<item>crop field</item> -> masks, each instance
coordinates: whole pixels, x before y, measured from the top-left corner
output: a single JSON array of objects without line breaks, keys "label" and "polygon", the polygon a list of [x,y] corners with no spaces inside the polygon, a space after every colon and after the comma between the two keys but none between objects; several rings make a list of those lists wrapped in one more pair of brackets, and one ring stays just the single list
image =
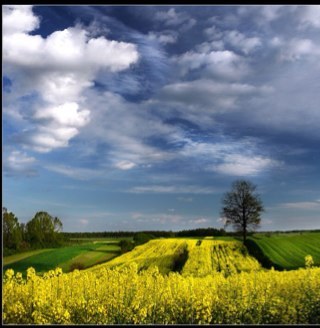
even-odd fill
[{"label": "crop field", "polygon": [[261,234],[256,234],[252,237],[250,237],[261,249],[266,256],[275,264],[285,269],[296,269],[304,266],[304,259],[306,255],[312,255],[315,265],[320,265],[320,232],[312,232],[308,233],[304,232],[302,233],[283,233],[267,235]]},{"label": "crop field", "polygon": [[[320,268],[307,262],[304,255],[302,267],[296,270],[282,271],[263,269],[254,257],[249,256],[240,242],[235,240],[220,240],[213,238],[163,238],[153,240],[107,262],[89,267],[92,263],[96,263],[103,259],[104,254],[116,254],[118,245],[114,243],[109,244],[98,241],[93,243],[74,246],[73,250],[65,248],[60,258],[55,252],[62,249],[48,250],[8,264],[6,268],[12,267],[24,261],[23,270],[28,265],[35,267],[35,256],[41,270],[28,269],[25,277],[19,269],[6,269],[3,278],[3,323],[8,324],[247,324],[315,324],[320,322]],[[43,263],[51,267],[56,263],[62,263],[66,268],[81,260],[90,268],[63,273],[62,268],[50,269],[45,272]],[[297,238],[306,237],[311,240],[310,236],[288,235],[275,235],[274,239],[294,238],[288,240],[297,242]],[[273,239],[265,235],[252,236],[260,241]],[[311,235],[316,237],[314,246],[317,247],[317,235]],[[279,243],[280,247],[289,243]]]},{"label": "crop field", "polygon": [[[152,266],[157,266],[160,272],[164,274],[168,273],[174,269],[175,262],[178,257],[183,253],[187,246],[187,239],[177,239],[160,239],[152,240],[145,244],[136,247],[131,251],[116,258],[106,263],[101,265],[102,266],[110,267],[110,268],[118,266],[119,267],[127,266],[134,262],[137,264],[139,270],[145,269]],[[98,268],[97,265],[90,270],[95,270]]]},{"label": "crop field", "polygon": [[27,257],[23,256],[24,253],[10,256],[8,260],[5,257],[3,270],[10,268],[25,274],[26,270],[30,267],[36,268],[37,272],[42,273],[58,267],[62,268],[64,272],[68,272],[72,267],[74,265],[82,268],[86,268],[91,266],[111,259],[119,254],[120,248],[116,242],[112,241],[110,243],[106,241],[102,242],[97,241],[83,244],[60,248],[42,250],[28,253]]},{"label": "crop field", "polygon": [[63,274],[60,269],[52,270],[42,276],[37,276],[33,269],[28,270],[27,279],[23,279],[19,273],[14,274],[13,270],[6,270],[3,285],[3,320],[5,324],[172,324],[312,324],[320,322],[320,268],[311,268],[280,272],[274,270],[243,272],[226,276],[221,272],[203,277],[185,276],[173,272],[163,276],[155,266],[141,271],[135,263],[123,267],[110,268],[100,266],[98,270],[75,271]]},{"label": "crop field", "polygon": [[238,273],[244,271],[260,270],[261,266],[257,260],[247,254],[245,249],[240,242],[234,241],[226,241],[203,239],[205,240],[192,241],[188,241],[188,258],[183,268],[182,273],[183,275],[204,276],[218,272],[223,272],[226,274]]},{"label": "crop field", "polygon": [[[171,238],[169,239],[160,239],[152,240],[145,244],[137,247],[130,252],[120,256],[102,265],[103,266],[112,268],[117,266],[122,267],[127,266],[134,262],[137,264],[139,270],[145,269],[156,265],[161,273],[166,274],[172,271],[178,271],[185,275],[189,275],[201,277],[218,272],[223,272],[226,274],[237,273],[243,271],[260,270],[261,266],[257,260],[247,254],[245,249],[239,241],[227,241],[211,239],[179,238]],[[99,267],[93,267],[89,270],[97,270]]]}]

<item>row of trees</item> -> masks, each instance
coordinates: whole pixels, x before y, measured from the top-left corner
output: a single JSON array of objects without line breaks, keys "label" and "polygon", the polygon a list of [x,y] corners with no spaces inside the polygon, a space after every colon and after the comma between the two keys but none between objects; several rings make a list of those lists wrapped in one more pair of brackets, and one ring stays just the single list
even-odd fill
[{"label": "row of trees", "polygon": [[62,237],[61,233],[63,225],[60,219],[52,216],[46,212],[37,212],[33,218],[25,224],[19,222],[18,218],[11,212],[8,212],[6,208],[2,208],[3,226],[3,246],[5,255],[19,251],[30,249],[49,247],[54,247],[60,245],[62,240],[61,237]]}]

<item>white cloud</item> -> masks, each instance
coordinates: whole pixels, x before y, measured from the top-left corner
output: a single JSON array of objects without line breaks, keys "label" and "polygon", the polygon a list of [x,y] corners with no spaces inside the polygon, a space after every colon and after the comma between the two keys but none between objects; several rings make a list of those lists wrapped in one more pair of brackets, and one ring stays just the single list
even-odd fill
[{"label": "white cloud", "polygon": [[187,203],[193,202],[193,198],[191,197],[178,197],[177,199],[180,201],[185,202],[189,202]]},{"label": "white cloud", "polygon": [[316,201],[295,202],[284,203],[279,205],[281,207],[288,208],[288,209],[307,210],[320,210],[320,200],[316,200]]},{"label": "white cloud", "polygon": [[262,172],[279,165],[279,162],[276,161],[269,158],[264,157],[260,156],[249,156],[238,154],[232,154],[224,157],[224,163],[212,167],[212,170],[216,171],[216,172],[228,175],[241,176],[254,176]]},{"label": "white cloud", "polygon": [[60,125],[68,125],[77,127],[81,127],[87,123],[89,116],[89,110],[84,110],[79,113],[79,105],[74,102],[66,102],[59,106],[53,107],[49,107],[39,110],[35,112],[34,118],[37,119],[51,120]]},{"label": "white cloud", "polygon": [[135,163],[128,161],[120,161],[115,164],[115,168],[116,167],[122,170],[129,170],[135,167],[136,165]]},{"label": "white cloud", "polygon": [[25,175],[30,176],[35,175],[35,171],[33,167],[36,161],[37,160],[33,157],[29,156],[24,152],[18,151],[19,150],[14,150],[9,154],[3,164],[4,171],[6,175]]},{"label": "white cloud", "polygon": [[265,6],[261,6],[260,8],[260,12],[265,21],[270,22],[275,20],[279,18],[281,14],[281,9],[282,11],[283,7],[282,5],[267,5]]},{"label": "white cloud", "polygon": [[308,27],[310,26],[316,28],[320,28],[320,5],[309,5],[307,6],[299,7],[301,14],[300,18],[302,27]]},{"label": "white cloud", "polygon": [[189,220],[189,222],[191,222],[195,224],[202,224],[210,222],[210,220],[206,218],[197,218],[193,220]]},{"label": "white cloud", "polygon": [[170,8],[169,10],[165,11],[158,11],[155,16],[155,19],[159,21],[164,23],[167,26],[173,27],[177,27],[179,26],[180,31],[186,32],[187,30],[191,28],[196,24],[196,20],[192,18],[191,18],[185,13],[176,11],[175,8]]},{"label": "white cloud", "polygon": [[80,224],[85,226],[88,225],[89,221],[86,219],[81,219],[79,220]]},{"label": "white cloud", "polygon": [[51,171],[56,172],[65,176],[78,180],[89,180],[94,178],[98,178],[104,176],[104,174],[103,170],[74,167],[69,166],[65,165],[46,165],[44,166],[47,170]]},{"label": "white cloud", "polygon": [[281,54],[281,58],[286,60],[295,61],[307,56],[315,56],[319,57],[320,53],[320,46],[316,44],[310,39],[299,39],[295,38],[286,43],[283,47]]},{"label": "white cloud", "polygon": [[176,186],[168,185],[152,185],[148,186],[138,186],[134,187],[128,191],[132,193],[171,193],[173,194],[178,193],[185,194],[183,193],[192,194],[210,194],[215,193],[218,191],[214,188],[210,187],[205,187],[193,185],[182,186],[174,185]]},{"label": "white cloud", "polygon": [[104,157],[105,163],[109,164],[119,169],[130,169],[134,167],[147,167],[154,164],[171,159],[175,155],[166,150],[158,148],[147,141],[154,137],[166,140],[170,140],[176,132],[176,127],[164,124],[161,119],[155,116],[149,111],[144,103],[137,104],[129,103],[119,95],[108,92],[99,95],[92,89],[89,98],[88,107],[97,108],[92,113],[90,123],[83,128],[82,137],[92,143],[90,147],[94,154],[96,144],[104,144],[107,149]]},{"label": "white cloud", "polygon": [[203,162],[203,169],[210,171],[214,171],[223,174],[234,176],[252,176],[260,174],[272,168],[283,165],[281,162],[259,154],[258,147],[254,141],[244,139],[237,141],[227,141],[214,143],[196,142],[189,140],[181,151],[181,154],[187,157],[191,157]]},{"label": "white cloud", "polygon": [[179,113],[183,118],[188,120],[203,127],[208,127],[213,125],[215,114],[235,110],[240,108],[239,102],[242,100],[246,101],[248,98],[260,96],[262,94],[267,94],[271,92],[272,88],[268,86],[263,86],[259,87],[243,83],[231,83],[219,82],[207,79],[201,79],[190,81],[170,84],[163,87],[153,101],[174,106],[174,111]]},{"label": "white cloud", "polygon": [[[70,139],[76,136],[82,127],[89,122],[92,108],[83,108],[84,97],[83,92],[93,85],[95,75],[101,70],[106,69],[112,72],[120,71],[128,68],[139,59],[139,55],[135,45],[123,42],[108,40],[103,37],[94,38],[85,30],[78,26],[65,29],[61,31],[56,31],[44,38],[38,34],[32,35],[27,33],[34,30],[39,24],[39,20],[32,12],[32,7],[12,6],[5,8],[3,14],[4,25],[3,48],[3,57],[6,73],[13,82],[13,89],[18,97],[23,96],[35,91],[39,94],[43,102],[42,107],[34,108],[30,119],[35,125],[33,132],[29,131],[29,136],[25,138],[28,147],[40,152],[47,152],[60,147],[66,147]],[[16,28],[14,20],[19,18]],[[16,112],[25,110],[17,108]]]},{"label": "white cloud", "polygon": [[32,6],[28,5],[7,5],[2,7],[3,13],[3,33],[9,34],[18,33],[23,33],[30,32],[34,30],[39,27],[39,18],[33,15]]},{"label": "white cloud", "polygon": [[138,222],[143,222],[147,223],[148,222],[164,224],[167,223],[178,223],[182,221],[183,221],[183,216],[178,214],[157,213],[148,213],[136,212],[131,214],[132,219],[133,219]]},{"label": "white cloud", "polygon": [[212,75],[215,76],[231,80],[237,80],[243,77],[248,74],[249,70],[248,66],[242,57],[229,50],[212,50],[208,47],[200,47],[199,45],[198,50],[200,51],[189,51],[177,57],[173,57],[173,62],[179,67],[182,77],[191,71],[201,69],[203,73],[208,76]]},{"label": "white cloud", "polygon": [[243,34],[240,32],[236,30],[232,30],[225,33],[224,41],[225,39],[225,41],[241,51],[246,54],[248,54],[252,52],[261,45],[261,41],[259,37],[247,37]]},{"label": "white cloud", "polygon": [[148,34],[148,38],[150,38],[152,40],[157,40],[159,43],[164,44],[171,44],[176,42],[178,37],[177,33],[176,33],[172,31],[164,31],[160,33],[154,32],[149,32]]}]

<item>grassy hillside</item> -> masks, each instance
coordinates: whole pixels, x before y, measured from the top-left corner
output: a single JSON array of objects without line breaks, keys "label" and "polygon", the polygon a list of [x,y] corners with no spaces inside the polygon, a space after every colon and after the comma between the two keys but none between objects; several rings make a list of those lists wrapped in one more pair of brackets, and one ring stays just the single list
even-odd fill
[{"label": "grassy hillside", "polygon": [[24,273],[27,268],[31,267],[35,268],[37,272],[41,273],[55,268],[59,266],[63,269],[64,272],[68,272],[72,267],[72,265],[78,266],[82,268],[86,268],[99,263],[109,260],[119,254],[120,249],[118,245],[113,242],[110,243],[106,242],[92,242],[89,243],[60,248],[41,250],[42,251],[29,252],[28,256],[21,256],[24,254],[19,254],[12,256],[8,259],[4,258],[4,265],[3,270],[11,268],[15,271],[18,271]]},{"label": "grassy hillside", "polygon": [[302,232],[303,233],[290,233],[256,234],[248,239],[254,241],[264,254],[276,267],[284,269],[294,269],[305,266],[305,256],[310,254],[313,258],[314,264],[318,266],[320,265],[320,232],[310,232],[306,233]]}]

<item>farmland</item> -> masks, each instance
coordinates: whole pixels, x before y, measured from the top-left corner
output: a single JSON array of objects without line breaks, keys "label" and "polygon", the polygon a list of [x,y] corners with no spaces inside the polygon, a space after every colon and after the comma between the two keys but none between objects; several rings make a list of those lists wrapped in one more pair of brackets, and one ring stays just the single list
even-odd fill
[{"label": "farmland", "polygon": [[43,273],[54,268],[58,267],[62,268],[64,272],[68,272],[72,267],[85,268],[92,266],[99,263],[107,261],[119,254],[120,249],[118,245],[119,241],[115,240],[107,241],[109,240],[93,241],[90,242],[86,242],[82,244],[78,244],[62,248],[48,249],[18,254],[11,256],[4,260],[4,270],[10,268],[16,271],[25,273],[28,268],[32,267],[36,269],[38,273]]},{"label": "farmland", "polygon": [[[268,270],[262,267],[256,259],[249,255],[242,243],[232,238],[164,238],[154,239],[120,256],[118,241],[96,240],[82,240],[86,243],[60,249],[49,249],[36,254],[32,253],[16,262],[7,263],[6,268],[14,268],[5,271],[3,283],[3,317],[5,323],[26,324],[203,324],[307,324],[320,322],[320,267],[305,266],[305,253],[299,253],[301,258],[297,257],[302,264],[300,269],[287,271]],[[273,237],[279,240],[278,248],[287,247],[290,243],[313,245],[317,248],[319,235],[282,234]],[[272,236],[257,234],[252,237],[262,243],[266,240],[274,240]],[[73,263],[80,263],[84,264],[85,270],[70,270]],[[18,273],[29,266],[38,267],[37,271],[30,267],[25,277]],[[305,246],[305,249],[315,250],[312,246]]]},{"label": "farmland", "polygon": [[185,276],[173,272],[163,276],[155,266],[139,271],[136,264],[132,263],[128,266],[112,268],[101,267],[97,270],[74,271],[63,275],[60,269],[48,271],[43,277],[37,276],[33,269],[28,270],[27,281],[11,270],[6,271],[3,289],[3,319],[5,323],[26,324],[169,324],[243,324],[297,324],[320,323],[320,268],[312,268],[281,272],[272,270],[262,271],[243,272],[226,277],[222,272],[204,277]]},{"label": "farmland", "polygon": [[182,275],[204,276],[218,272],[223,272],[227,274],[235,273],[243,271],[259,270],[260,266],[257,260],[246,254],[246,250],[239,241],[228,241],[207,239],[183,238],[170,238],[168,239],[158,239],[149,241],[148,243],[137,247],[132,251],[116,258],[98,267],[94,267],[90,270],[96,270],[101,267],[108,267],[108,268],[129,266],[132,263],[136,263],[139,270],[146,269],[153,266],[157,266],[161,274],[166,274],[172,271],[180,271]]},{"label": "farmland", "polygon": [[265,256],[277,267],[289,270],[290,269],[296,269],[304,265],[304,257],[307,255],[312,255],[315,265],[320,265],[320,232],[306,232],[304,233],[288,233],[256,234],[251,238],[260,248]]}]

